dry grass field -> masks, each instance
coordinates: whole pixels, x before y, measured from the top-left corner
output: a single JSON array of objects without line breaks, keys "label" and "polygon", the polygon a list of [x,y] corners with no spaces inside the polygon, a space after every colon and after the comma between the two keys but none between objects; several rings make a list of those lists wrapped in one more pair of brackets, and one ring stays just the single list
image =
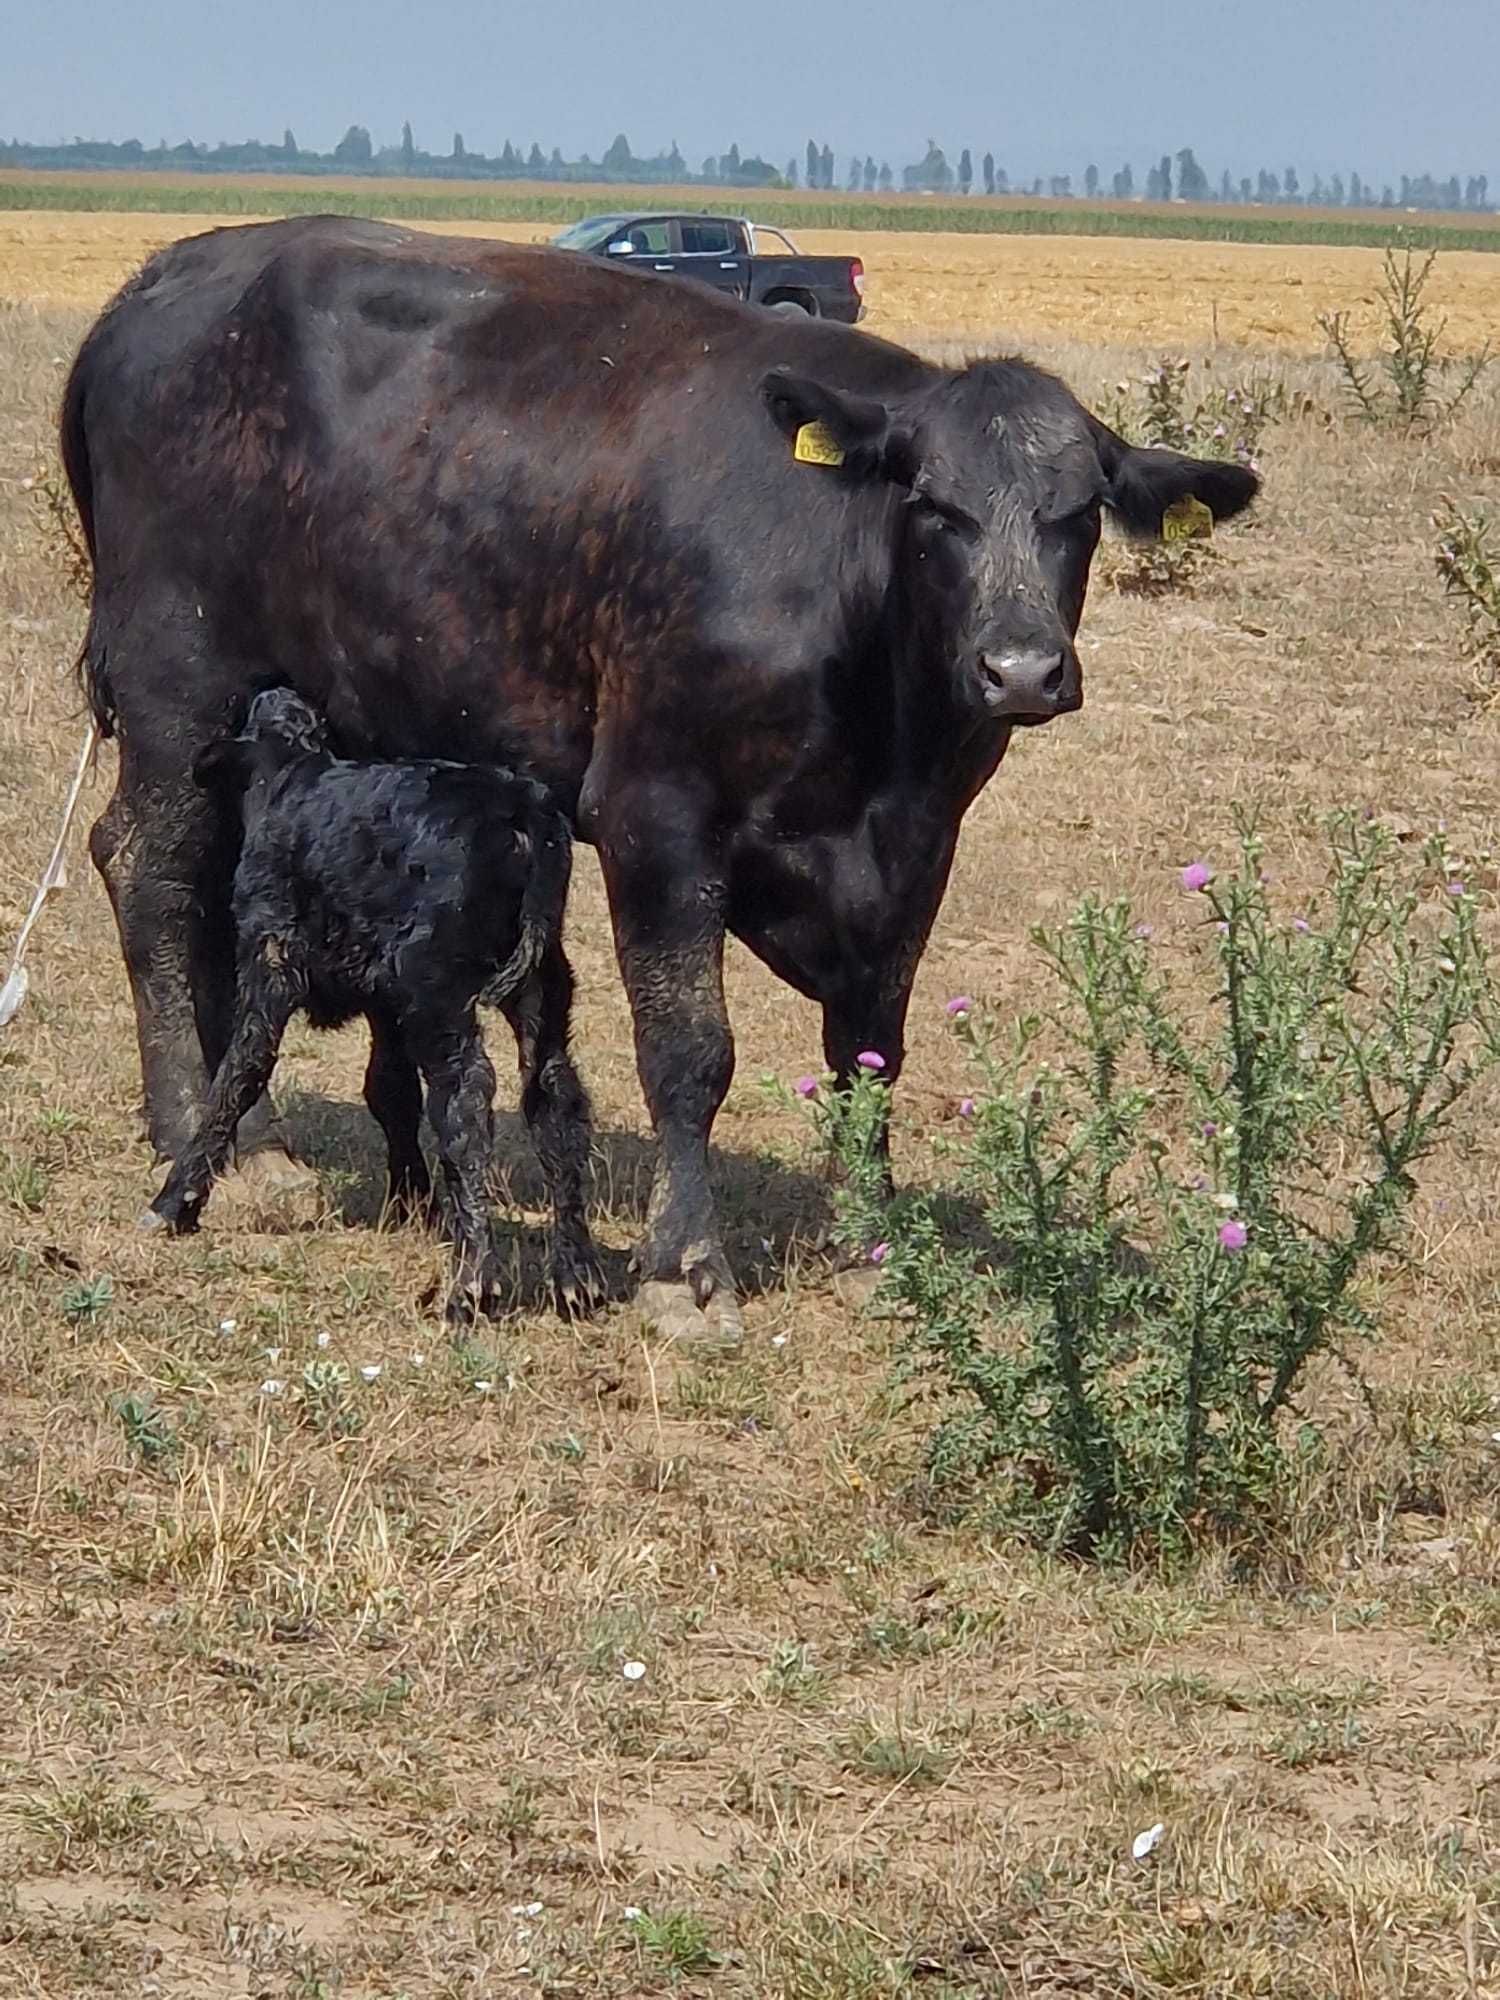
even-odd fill
[{"label": "dry grass field", "polygon": [[[976,350],[991,346],[999,334],[1032,347],[1059,343],[1249,347],[1305,356],[1321,351],[1317,314],[1349,307],[1358,330],[1373,337],[1378,321],[1374,295],[1382,258],[1377,250],[1128,240],[905,234],[799,229],[794,239],[811,254],[859,254],[866,264],[869,329],[897,339],[950,340]],[[154,249],[214,225],[210,216],[0,210],[0,299],[57,307],[95,307]],[[1448,340],[1461,351],[1480,348],[1497,325],[1500,277],[1492,254],[1449,251],[1439,261],[1430,291],[1434,309],[1448,318]],[[557,225],[450,221],[429,225],[440,233],[545,242]]]},{"label": "dry grass field", "polygon": [[[379,1157],[359,1100],[361,1036],[292,1034],[279,1091],[326,1196],[321,1217],[265,1216],[227,1187],[190,1242],[143,1240],[133,1224],[156,1182],[137,1133],[134,1034],[111,921],[77,834],[71,880],[35,939],[32,1001],[0,1040],[0,1988],[8,1996],[372,2000],[681,1993],[797,1999],[1412,2000],[1500,1995],[1500,1504],[1496,1103],[1476,1098],[1421,1184],[1411,1261],[1382,1274],[1374,1409],[1321,1380],[1312,1393],[1345,1404],[1340,1446],[1271,1567],[1246,1575],[1211,1561],[1182,1581],[1065,1567],[912,1506],[921,1424],[891,1380],[901,1328],[848,1306],[815,1246],[825,1208],[802,1135],[758,1084],[816,1063],[815,1016],[736,950],[729,971],[740,1071],[716,1134],[732,1251],[750,1294],[741,1356],[685,1363],[645,1341],[628,1306],[577,1332],[536,1308],[450,1348],[428,1305],[443,1253],[424,1235],[374,1230]],[[1086,709],[1017,743],[968,821],[954,883],[918,986],[895,1140],[901,1173],[925,1178],[966,1075],[942,1003],[960,989],[1014,1012],[1040,997],[1025,930],[1095,888],[1131,895],[1169,954],[1186,959],[1192,914],[1175,878],[1185,860],[1226,855],[1236,802],[1258,805],[1277,895],[1298,908],[1319,879],[1318,814],[1345,802],[1418,827],[1445,820],[1493,926],[1500,717],[1473,705],[1432,571],[1429,514],[1439,494],[1500,505],[1500,378],[1425,445],[1313,417],[1267,433],[1264,499],[1195,594],[1145,601],[1111,589],[1106,549],[1085,623]],[[1373,260],[1345,254],[910,239],[872,251],[874,325],[920,338],[1021,339],[1100,403],[1164,341],[1203,353],[1217,299],[1221,345],[1201,364],[1233,380],[1246,342],[1329,409],[1338,402],[1309,323],[1321,303],[1357,304]],[[81,625],[31,480],[46,462],[61,374],[95,303],[172,221],[0,217],[0,939],[12,936],[47,853],[83,724],[70,669]],[[582,855],[570,920],[581,1061],[597,1102],[599,1234],[621,1253],[638,1228],[649,1157],[600,888]],[[538,1284],[537,1178],[510,1116],[501,1119],[502,1228],[524,1287]],[[1500,265],[1456,258],[1439,274],[1461,336],[1489,317]],[[1166,1834],[1149,1860],[1131,1860],[1132,1836],[1159,1820]],[[109,749],[83,803],[92,818],[113,777]]]}]

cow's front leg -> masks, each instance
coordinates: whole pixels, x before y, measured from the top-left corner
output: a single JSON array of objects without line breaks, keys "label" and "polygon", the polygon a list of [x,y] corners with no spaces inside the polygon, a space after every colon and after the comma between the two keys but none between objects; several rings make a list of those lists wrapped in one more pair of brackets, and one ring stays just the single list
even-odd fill
[{"label": "cow's front leg", "polygon": [[638,1072],[659,1148],[645,1235],[638,1252],[643,1314],[662,1332],[679,1340],[736,1343],[743,1334],[735,1283],[721,1242],[709,1171],[708,1148],[712,1124],[733,1077],[734,1051],[723,993],[724,885],[710,848],[675,797],[664,798],[654,789],[616,793],[597,821],[596,839],[609,898],[618,958],[633,1019]]},{"label": "cow's front leg", "polygon": [[[833,1071],[835,1090],[847,1091],[861,1075],[873,1078],[887,1089],[896,1083],[904,1064],[906,1020],[917,956],[898,952],[889,960],[852,966],[823,1000],[823,1042],[826,1065]],[[886,1202],[895,1194],[889,1158],[888,1124],[875,1140],[875,1160],[879,1173],[879,1198]],[[836,1158],[829,1161],[830,1176],[836,1180],[844,1177],[844,1164]]]}]

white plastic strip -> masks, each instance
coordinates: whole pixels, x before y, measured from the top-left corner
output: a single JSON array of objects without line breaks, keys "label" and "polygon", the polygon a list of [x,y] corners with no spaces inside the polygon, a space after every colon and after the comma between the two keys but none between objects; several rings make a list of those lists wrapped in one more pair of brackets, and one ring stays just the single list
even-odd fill
[{"label": "white plastic strip", "polygon": [[66,887],[67,877],[65,854],[67,840],[83,784],[99,741],[98,725],[91,722],[86,733],[54,848],[40,881],[32,905],[17,937],[5,982],[0,988],[0,1029],[5,1028],[17,1014],[27,995],[29,978],[23,962],[30,935],[50,895]]}]

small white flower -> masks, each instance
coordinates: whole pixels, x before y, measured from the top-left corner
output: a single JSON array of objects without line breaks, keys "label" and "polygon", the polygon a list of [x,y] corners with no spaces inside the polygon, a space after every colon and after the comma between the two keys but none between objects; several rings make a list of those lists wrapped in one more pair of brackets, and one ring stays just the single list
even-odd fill
[{"label": "small white flower", "polygon": [[1456,963],[1450,958],[1445,956],[1438,960],[1439,969],[1445,974],[1450,975],[1456,973]]},{"label": "small white flower", "polygon": [[359,1371],[366,1383],[372,1383],[377,1380],[382,1372],[383,1364],[364,1364]]},{"label": "small white flower", "polygon": [[507,1373],[504,1382],[504,1386],[507,1392],[511,1392],[515,1390],[517,1386],[517,1377],[512,1373]]},{"label": "small white flower", "polygon": [[260,1386],[260,1394],[267,1396],[275,1396],[281,1394],[285,1387],[285,1379],[273,1378],[267,1378]]},{"label": "small white flower", "polygon": [[485,1395],[490,1394],[494,1388],[494,1382],[490,1379],[478,1379],[473,1382],[473,1387],[478,1394]]},{"label": "small white flower", "polygon": [[760,1243],[762,1250],[766,1255],[770,1255],[774,1254],[774,1247],[772,1243],[769,1239],[761,1238]]},{"label": "small white flower", "polygon": [[1217,1194],[1214,1198],[1216,1206],[1225,1211],[1232,1211],[1238,1206],[1237,1198],[1234,1194],[1226,1192]]},{"label": "small white flower", "polygon": [[632,1923],[640,1920],[644,1913],[639,1906],[629,1905],[624,1907],[623,1914],[624,1920]]},{"label": "small white flower", "polygon": [[420,1370],[425,1366],[427,1358],[426,1354],[420,1351],[415,1351],[409,1356],[411,1366]]},{"label": "small white flower", "polygon": [[219,1322],[217,1331],[222,1335],[231,1336],[237,1331],[238,1321],[233,1317],[223,1319]]},{"label": "small white flower", "polygon": [[539,1900],[511,1906],[511,1915],[533,1918],[543,1913],[544,1905]]},{"label": "small white flower", "polygon": [[629,1682],[639,1682],[645,1677],[647,1670],[646,1666],[643,1662],[636,1660],[631,1660],[624,1663],[622,1670],[623,1677]]},{"label": "small white flower", "polygon": [[786,1346],[788,1336],[784,1333],[779,1333],[771,1337],[771,1343],[773,1347],[780,1348]]},{"label": "small white flower", "polygon": [[1500,1447],[1500,1429],[1491,1433],[1491,1442]]},{"label": "small white flower", "polygon": [[1165,1828],[1163,1823],[1159,1822],[1137,1834],[1132,1843],[1131,1851],[1133,1859],[1139,1861],[1149,1856],[1159,1844],[1164,1835]]},{"label": "small white flower", "polygon": [[324,1330],[318,1333],[316,1337],[316,1346],[321,1350],[326,1349],[331,1343],[331,1335],[328,1331]]},{"label": "small white flower", "polygon": [[279,1361],[282,1351],[280,1346],[270,1346],[263,1350],[264,1356],[273,1366]]}]

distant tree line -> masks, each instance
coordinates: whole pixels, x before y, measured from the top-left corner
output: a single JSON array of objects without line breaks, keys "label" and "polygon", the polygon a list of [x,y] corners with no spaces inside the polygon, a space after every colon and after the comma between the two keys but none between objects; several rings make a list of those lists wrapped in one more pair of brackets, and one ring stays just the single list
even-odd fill
[{"label": "distant tree line", "polygon": [[304,150],[288,128],[280,142],[145,144],[136,139],[117,142],[80,139],[54,146],[0,141],[0,167],[284,173],[703,185],[881,193],[1012,196],[1189,202],[1484,211],[1490,209],[1487,175],[1406,175],[1378,187],[1357,173],[1314,176],[1305,187],[1295,166],[1235,178],[1227,169],[1214,181],[1189,148],[1163,155],[1139,178],[1129,162],[1104,181],[1098,165],[1088,164],[1078,184],[1070,174],[1012,181],[990,150],[979,159],[965,146],[953,165],[942,147],[930,139],[921,159],[894,172],[889,162],[853,154],[841,177],[831,144],[813,139],[781,168],[753,154],[742,154],[737,142],[692,169],[674,140],[668,151],[639,157],[621,132],[598,158],[565,159],[557,147],[547,153],[535,142],[525,151],[507,139],[495,156],[469,150],[457,131],[446,153],[418,148],[408,122],[398,144],[377,146],[366,126],[351,125],[330,153]]},{"label": "distant tree line", "polygon": [[[1295,166],[1279,171],[1262,168],[1256,175],[1235,178],[1226,168],[1215,183],[1188,147],[1153,164],[1139,183],[1129,162],[1112,175],[1106,195],[1117,201],[1272,204],[1318,207],[1369,207],[1488,211],[1488,177],[1483,174],[1439,180],[1430,173],[1400,176],[1399,182],[1377,185],[1358,174],[1314,176],[1305,188]],[[1078,195],[1094,201],[1106,193],[1098,165],[1086,166],[1080,186],[1068,174],[1013,184],[988,151],[982,158],[977,184],[985,195],[1024,195],[1062,199]],[[902,185],[907,192],[969,194],[976,186],[972,152],[964,147],[954,168],[936,142],[929,140],[923,160],[903,170]]]}]

